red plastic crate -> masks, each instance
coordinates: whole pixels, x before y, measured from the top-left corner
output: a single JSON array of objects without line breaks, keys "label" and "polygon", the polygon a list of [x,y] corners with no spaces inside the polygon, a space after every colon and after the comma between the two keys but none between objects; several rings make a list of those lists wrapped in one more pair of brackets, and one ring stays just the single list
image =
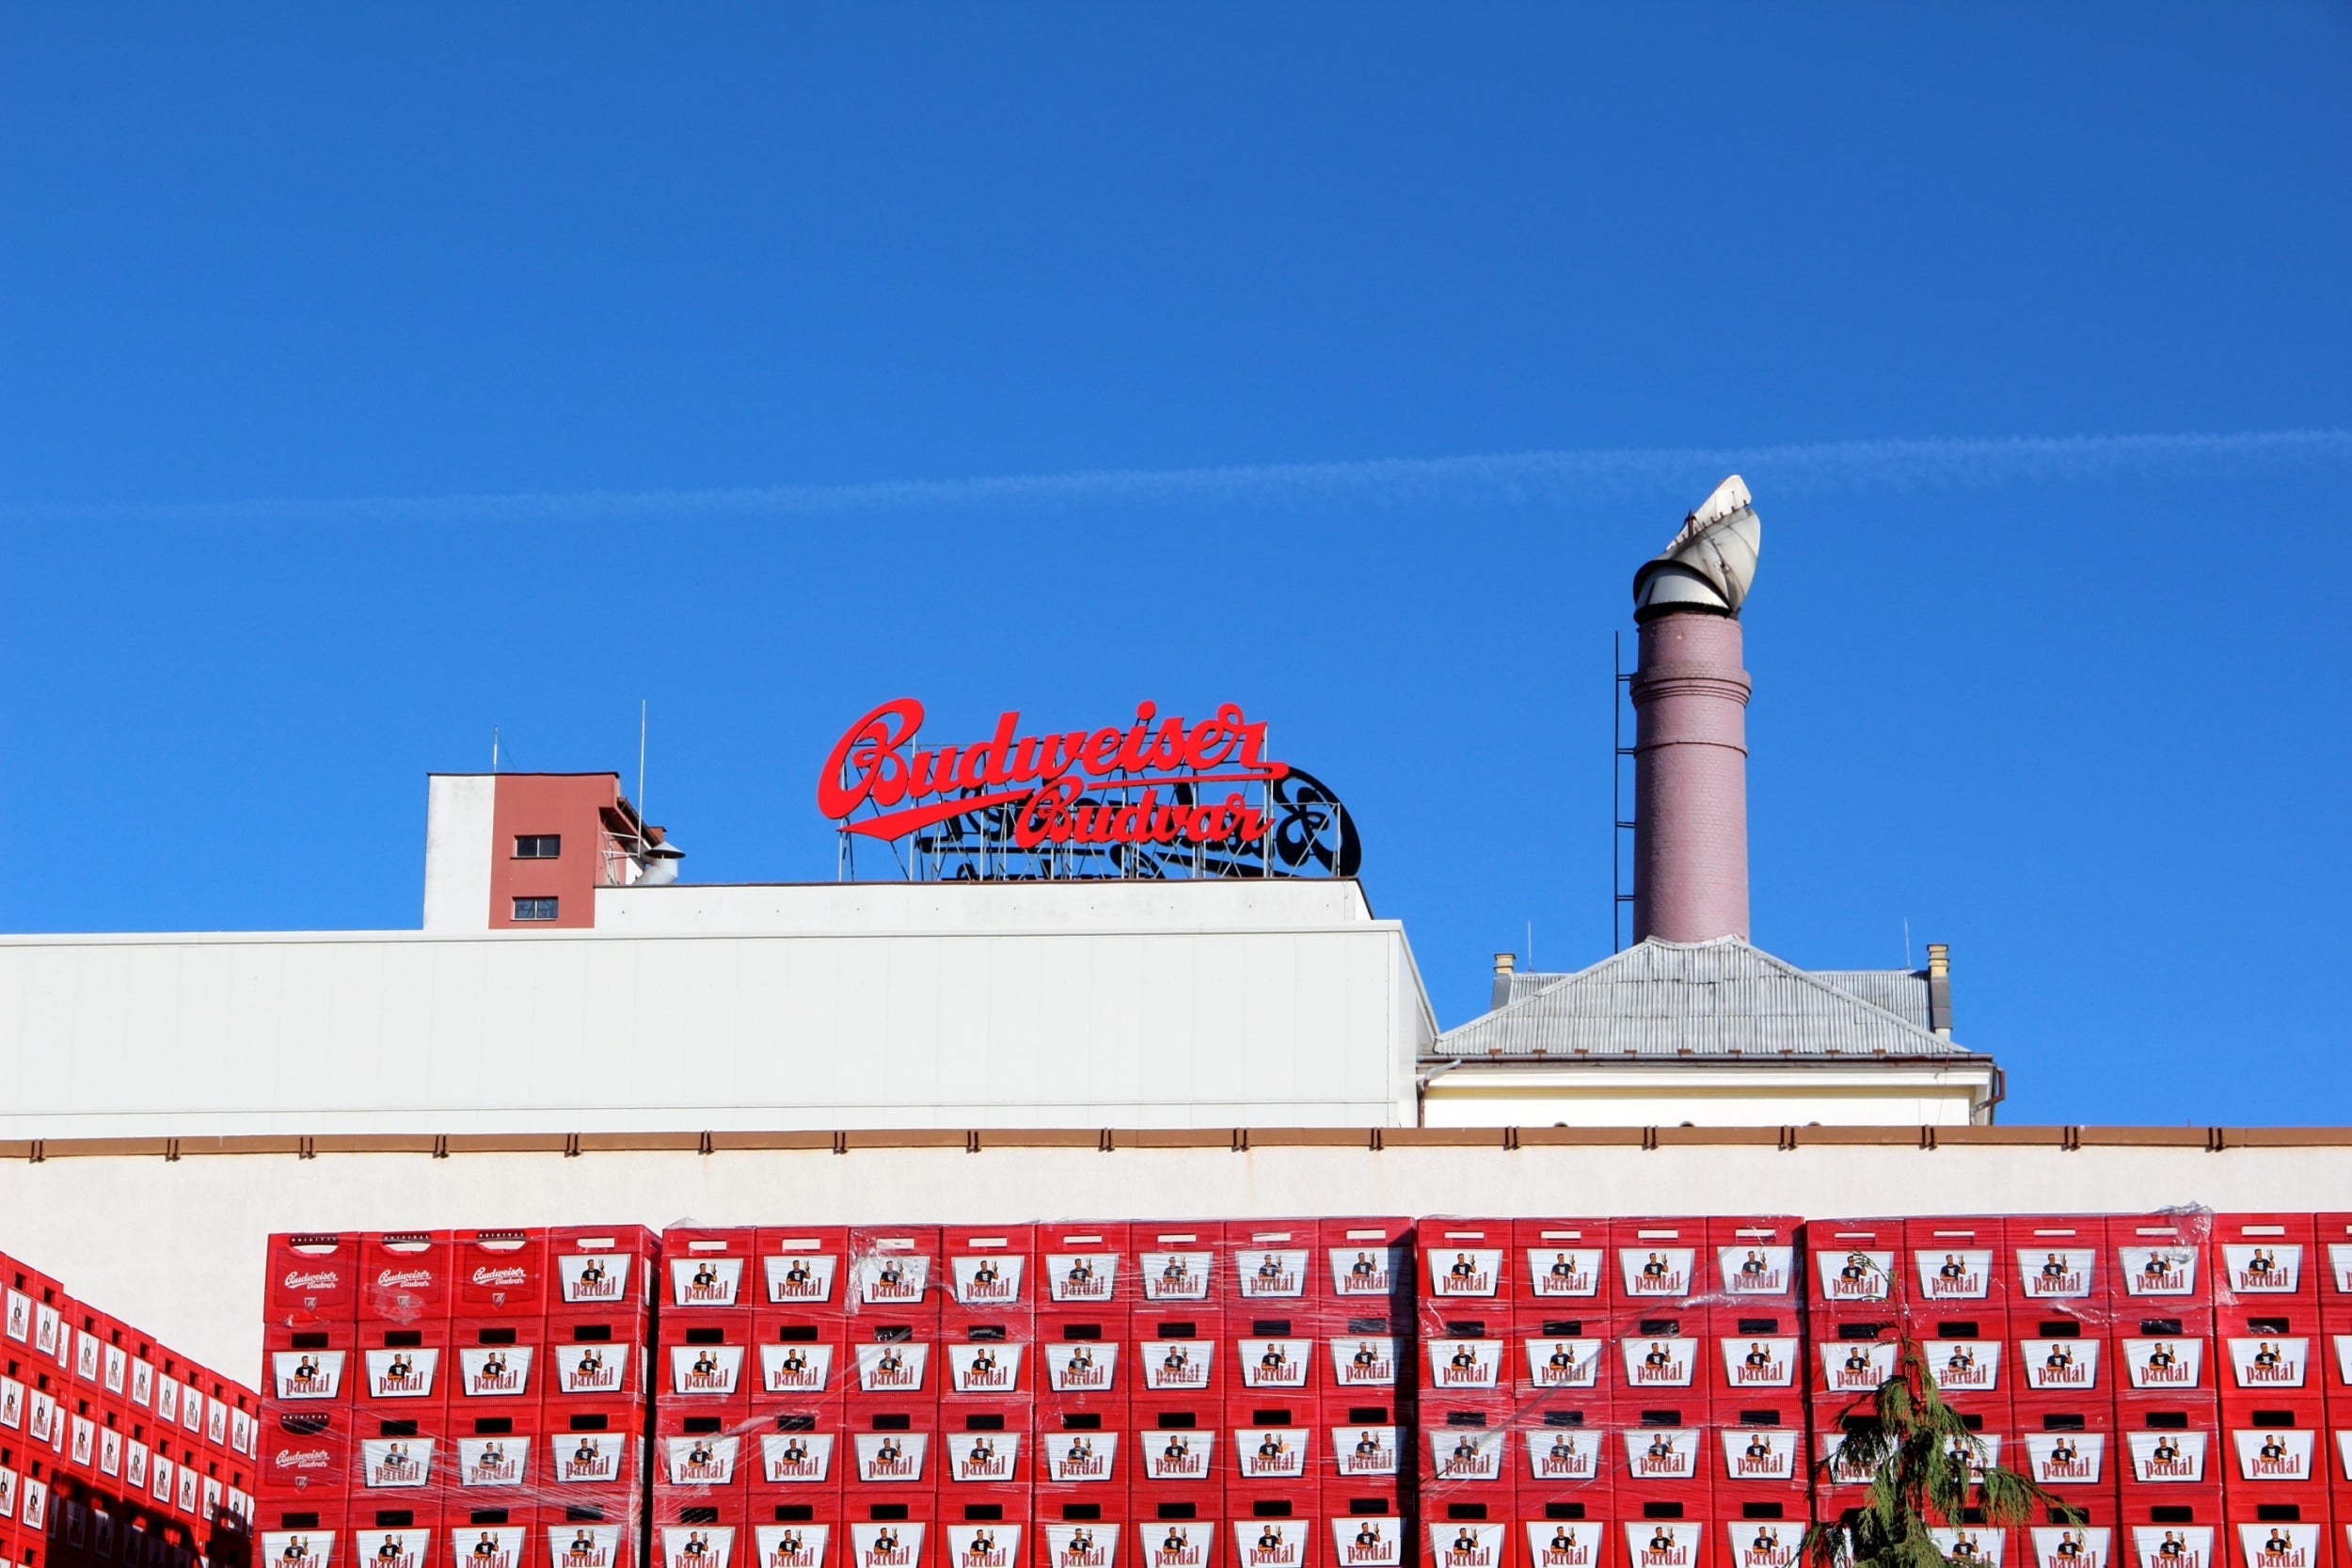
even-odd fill
[{"label": "red plastic crate", "polygon": [[1025,1225],[943,1227],[940,1243],[946,1265],[946,1297],[941,1305],[943,1333],[954,1338],[957,1325],[980,1323],[1008,1328],[1015,1337],[1025,1338],[1036,1310],[1036,1227]]},{"label": "red plastic crate", "polygon": [[831,1226],[758,1227],[754,1244],[759,1260],[759,1305],[801,1314],[839,1316],[845,1309],[848,1281],[845,1261],[849,1246],[847,1227]]},{"label": "red plastic crate", "polygon": [[1615,1315],[1621,1322],[1663,1312],[1691,1313],[1703,1308],[1709,1291],[1714,1262],[1707,1244],[1707,1221],[1695,1218],[1653,1217],[1618,1219],[1611,1222],[1611,1243],[1615,1261],[1611,1283],[1616,1293]]},{"label": "red plastic crate", "polygon": [[1222,1249],[1230,1263],[1223,1275],[1229,1316],[1287,1316],[1308,1324],[1308,1333],[1330,1299],[1316,1261],[1317,1223],[1311,1219],[1230,1222],[1223,1228]]},{"label": "red plastic crate", "polygon": [[2208,1265],[2216,1305],[2257,1311],[2278,1303],[2300,1302],[2318,1307],[2327,1258],[2318,1244],[2315,1217],[2307,1213],[2231,1213],[2214,1215],[2210,1223]]},{"label": "red plastic crate", "polygon": [[844,1416],[837,1408],[831,1411],[774,1412],[751,1422],[749,1434],[756,1439],[752,1451],[744,1456],[750,1491],[756,1508],[763,1497],[779,1505],[808,1497],[828,1507],[836,1506],[850,1461]]},{"label": "red plastic crate", "polygon": [[[406,1324],[364,1318],[358,1326],[358,1375],[352,1385],[353,1402],[370,1410],[387,1407],[437,1413],[448,1398],[451,1323],[443,1317],[418,1320]],[[188,1426],[189,1412],[209,1403],[191,1383],[182,1385],[178,1406],[183,1429]]]},{"label": "red plastic crate", "polygon": [[681,1408],[706,1409],[728,1415],[747,1415],[751,1405],[753,1378],[745,1372],[751,1360],[749,1337],[754,1323],[750,1313],[691,1313],[664,1314],[660,1320],[658,1354],[661,1370],[660,1401]]},{"label": "red plastic crate", "polygon": [[[2331,1568],[2338,1560],[2335,1534],[2326,1517],[2249,1521],[2242,1517],[2234,1504],[2230,1511],[2233,1568]],[[2275,1505],[2281,1515],[2296,1508],[2296,1504]],[[2256,1503],[2258,1514],[2263,1505]]]},{"label": "red plastic crate", "polygon": [[370,1507],[437,1509],[446,1487],[449,1439],[438,1409],[389,1418],[363,1411],[356,1418],[352,1448],[353,1468],[347,1501],[354,1512]]},{"label": "red plastic crate", "polygon": [[[1031,1374],[1033,1396],[1072,1399],[1126,1397],[1139,1374],[1131,1368],[1136,1348],[1122,1343],[1123,1315],[1114,1323],[1089,1319],[1067,1318],[1040,1322],[1040,1339],[1031,1352],[1038,1363]],[[1215,1341],[1205,1340],[1206,1354],[1213,1363]]]},{"label": "red plastic crate", "polygon": [[369,1232],[359,1239],[358,1316],[360,1322],[409,1325],[448,1317],[453,1298],[453,1254],[448,1233],[414,1232]]},{"label": "red plastic crate", "polygon": [[1424,1493],[1422,1510],[1422,1537],[1433,1568],[1520,1568],[1520,1549],[1515,1542],[1515,1499],[1508,1487],[1452,1487],[1433,1498]]},{"label": "red plastic crate", "polygon": [[965,1405],[941,1411],[940,1486],[960,1494],[968,1489],[989,1490],[1027,1487],[1032,1482],[1036,1443],[1027,1406],[1009,1402],[994,1406]]},{"label": "red plastic crate", "polygon": [[2214,1301],[2214,1278],[2208,1264],[2212,1216],[2200,1212],[2109,1216],[2108,1225],[2109,1254],[2113,1263],[2111,1299],[2119,1319],[2142,1313],[2174,1314],[2193,1308],[2209,1308]]},{"label": "red plastic crate", "polygon": [[545,1369],[541,1376],[543,1402],[550,1405],[579,1402],[633,1401],[640,1398],[647,1352],[642,1338],[647,1321],[624,1307],[618,1316],[571,1314],[548,1319]]},{"label": "red plastic crate", "polygon": [[512,1316],[460,1318],[452,1324],[449,1375],[449,1400],[453,1408],[516,1403],[538,1404],[542,1396],[540,1370],[544,1363],[546,1327],[544,1319]]},{"label": "red plastic crate", "polygon": [[543,1409],[545,1460],[540,1472],[555,1503],[567,1506],[577,1499],[601,1503],[616,1493],[625,1498],[633,1497],[644,1473],[639,1435],[644,1424],[644,1407],[633,1402],[571,1400]]},{"label": "red plastic crate", "polygon": [[2314,1496],[2328,1492],[2334,1465],[2325,1418],[2315,1401],[2294,1406],[2251,1410],[2226,1418],[2217,1442],[2216,1464],[2225,1486],[2236,1490],[2289,1493],[2311,1504]]},{"label": "red plastic crate", "polygon": [[756,1311],[752,1318],[752,1349],[746,1360],[745,1378],[753,1409],[841,1402],[854,1384],[854,1367],[847,1352],[843,1319],[829,1310],[806,1311],[796,1309]]},{"label": "red plastic crate", "polygon": [[1892,1321],[1907,1306],[1904,1275],[1905,1221],[1898,1219],[1810,1220],[1804,1227],[1804,1244],[1809,1262],[1809,1302],[1816,1320],[1834,1321],[1850,1316]]},{"label": "red plastic crate", "polygon": [[2012,1216],[2004,1223],[2005,1250],[2012,1272],[2010,1275],[2012,1323],[2017,1335],[2027,1333],[2026,1323],[2068,1315],[2103,1329],[2110,1320],[2109,1279],[2111,1265],[2106,1251],[2106,1221],[2101,1216]]},{"label": "red plastic crate", "polygon": [[732,1423],[723,1415],[700,1411],[689,1413],[663,1409],[657,1412],[652,1449],[654,1495],[657,1510],[710,1505],[724,1506],[747,1490],[747,1470],[743,1460],[744,1433],[739,1423]]},{"label": "red plastic crate", "polygon": [[1515,1222],[1501,1219],[1438,1218],[1422,1221],[1415,1229],[1419,1258],[1419,1294],[1423,1317],[1456,1309],[1478,1310],[1499,1318],[1508,1317],[1516,1302],[1512,1251]]},{"label": "red plastic crate", "polygon": [[2013,1270],[2005,1255],[2005,1222],[1994,1216],[1914,1217],[1904,1222],[1903,1242],[1909,1263],[1907,1308],[1915,1329],[1941,1320],[1974,1321],[1979,1326],[1974,1334],[1938,1337],[1998,1338],[2004,1338]]},{"label": "red plastic crate", "polygon": [[896,1410],[850,1411],[848,1425],[850,1467],[845,1476],[846,1496],[886,1491],[892,1493],[930,1495],[938,1477],[932,1455],[937,1440],[937,1407],[925,1403]]},{"label": "red plastic crate", "polygon": [[1373,1302],[1406,1303],[1413,1291],[1412,1241],[1414,1223],[1401,1217],[1354,1216],[1323,1218],[1315,1223],[1315,1240],[1326,1264],[1324,1280],[1333,1310],[1345,1316]]},{"label": "red plastic crate", "polygon": [[935,1226],[888,1226],[851,1228],[850,1239],[852,1289],[848,1309],[853,1315],[869,1318],[936,1323],[946,1292],[940,1258],[941,1233]]},{"label": "red plastic crate", "polygon": [[1122,1332],[1112,1338],[1123,1338],[1124,1318],[1136,1291],[1136,1260],[1130,1249],[1130,1226],[1125,1222],[1075,1222],[1037,1227],[1036,1235],[1038,1279],[1031,1293],[1040,1320],[1057,1313],[1088,1322],[1118,1323]]},{"label": "red plastic crate", "polygon": [[748,1310],[754,1301],[748,1283],[757,1233],[748,1227],[675,1227],[662,1232],[661,1253],[667,1283],[661,1306],[664,1313],[729,1313]]},{"label": "red plastic crate", "polygon": [[455,1295],[452,1309],[457,1316],[474,1318],[509,1317],[544,1318],[553,1299],[547,1232],[538,1228],[474,1229],[453,1230],[449,1239],[454,1260]]},{"label": "red plastic crate", "polygon": [[1616,1298],[1611,1284],[1614,1259],[1610,1249],[1609,1222],[1600,1219],[1538,1218],[1511,1221],[1512,1308],[1517,1321],[1525,1328],[1547,1319],[1568,1318],[1605,1323]]},{"label": "red plastic crate", "polygon": [[640,1226],[557,1227],[547,1231],[547,1245],[553,1284],[547,1315],[612,1315],[628,1311],[649,1312],[659,1283],[660,1240],[655,1233]]},{"label": "red plastic crate", "polygon": [[329,1233],[274,1234],[268,1240],[264,1320],[270,1327],[306,1327],[317,1323],[350,1323],[358,1320],[360,1259],[358,1236]]},{"label": "red plastic crate", "polygon": [[1121,1445],[1127,1433],[1108,1425],[1098,1428],[1072,1428],[1066,1421],[1055,1427],[1041,1426],[1036,1434],[1032,1466],[1038,1487],[1078,1488],[1123,1497],[1127,1472],[1122,1463]]},{"label": "red plastic crate", "polygon": [[450,1444],[447,1503],[452,1508],[475,1509],[529,1507],[540,1473],[542,1447],[546,1442],[542,1411],[536,1407],[489,1409],[453,1411],[448,1421]]}]

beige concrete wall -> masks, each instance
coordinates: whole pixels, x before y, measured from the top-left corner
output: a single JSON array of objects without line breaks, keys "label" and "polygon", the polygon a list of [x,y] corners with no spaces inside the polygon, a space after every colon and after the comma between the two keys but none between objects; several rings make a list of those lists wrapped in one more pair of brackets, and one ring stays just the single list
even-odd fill
[{"label": "beige concrete wall", "polygon": [[636,1221],[658,1227],[689,1217],[711,1224],[1228,1215],[1783,1212],[1820,1218],[1851,1214],[2139,1211],[2169,1206],[2352,1212],[2352,1147],[2062,1148],[2057,1129],[2031,1144],[1953,1144],[1921,1149],[1916,1130],[1895,1130],[1890,1143],[1775,1148],[1771,1143],[1503,1148],[1499,1136],[1479,1147],[1391,1146],[1141,1148],[1046,1148],[797,1149],[555,1153],[202,1155],[168,1162],[152,1154],[0,1159],[0,1248],[63,1278],[72,1290],[222,1370],[258,1377],[264,1237],[276,1230]]}]

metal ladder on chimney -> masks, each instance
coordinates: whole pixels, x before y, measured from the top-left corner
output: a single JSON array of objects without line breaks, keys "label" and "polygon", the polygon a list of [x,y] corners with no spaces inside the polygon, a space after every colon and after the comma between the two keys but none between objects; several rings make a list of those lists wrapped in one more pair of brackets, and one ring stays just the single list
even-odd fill
[{"label": "metal ladder on chimney", "polygon": [[1626,812],[1624,769],[1628,759],[1635,757],[1638,748],[1626,745],[1625,729],[1633,673],[1625,670],[1622,660],[1622,631],[1613,633],[1613,841],[1612,846],[1613,889],[1612,922],[1613,953],[1624,950],[1627,907],[1634,903],[1633,880],[1635,866],[1626,837],[1636,829],[1636,818]]}]

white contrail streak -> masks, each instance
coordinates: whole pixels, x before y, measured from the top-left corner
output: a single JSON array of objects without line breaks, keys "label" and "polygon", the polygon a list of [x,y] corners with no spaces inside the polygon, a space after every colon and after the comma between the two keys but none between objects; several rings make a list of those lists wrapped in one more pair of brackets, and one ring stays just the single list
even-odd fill
[{"label": "white contrail streak", "polygon": [[342,499],[270,499],[162,505],[0,505],[0,517],[22,522],[99,521],[218,524],[275,522],[429,523],[745,520],[1003,505],[1243,503],[1326,507],[1478,502],[1552,505],[1609,499],[1662,488],[1698,492],[1729,471],[1742,471],[1758,490],[1782,496],[2141,476],[2212,475],[2352,464],[2352,430],[2315,430],[2050,437],[1888,439],[1721,448],[1595,449],[1477,455],[1182,468],[1083,470],[1056,474],[700,490],[488,494]]}]

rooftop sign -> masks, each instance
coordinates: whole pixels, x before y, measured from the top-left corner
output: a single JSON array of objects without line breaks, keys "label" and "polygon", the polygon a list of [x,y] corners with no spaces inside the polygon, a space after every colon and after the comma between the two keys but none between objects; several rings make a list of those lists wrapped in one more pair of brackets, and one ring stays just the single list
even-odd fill
[{"label": "rooftop sign", "polygon": [[988,740],[928,748],[919,743],[925,710],[915,698],[900,698],[874,707],[834,743],[818,783],[818,805],[844,835],[843,870],[850,875],[855,836],[891,843],[904,875],[961,879],[1008,878],[1354,875],[1360,853],[1344,809],[1320,783],[1267,752],[1266,725],[1229,702],[1197,723],[1140,703],[1129,725],[1023,735],[1018,712],[1004,712]]}]

